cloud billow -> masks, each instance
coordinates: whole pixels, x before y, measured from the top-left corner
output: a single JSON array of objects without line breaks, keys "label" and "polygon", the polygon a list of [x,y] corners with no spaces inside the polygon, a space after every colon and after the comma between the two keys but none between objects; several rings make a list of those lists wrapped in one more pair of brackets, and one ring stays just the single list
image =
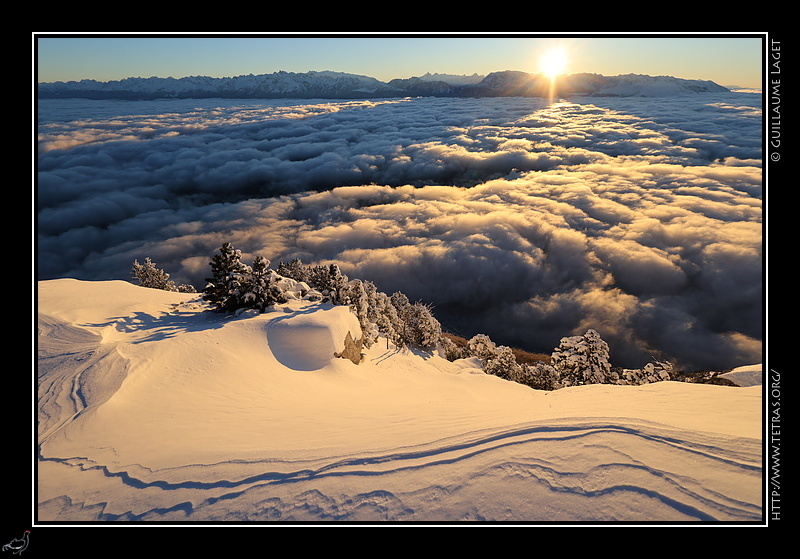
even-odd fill
[{"label": "cloud billow", "polygon": [[690,99],[596,99],[549,105],[542,99],[427,99],[279,104],[275,102],[214,105],[80,122],[64,120],[41,125],[38,173],[38,278],[67,276],[91,279],[127,278],[132,260],[149,256],[181,283],[203,284],[211,255],[227,240],[249,256],[263,255],[275,262],[299,257],[308,262],[338,262],[347,275],[373,280],[383,292],[400,291],[434,305],[437,313],[467,335],[483,331],[497,340],[549,352],[563,336],[595,328],[610,344],[615,365],[640,366],[654,356],[664,356],[691,368],[719,368],[760,360],[762,297],[760,98],[730,94]]}]

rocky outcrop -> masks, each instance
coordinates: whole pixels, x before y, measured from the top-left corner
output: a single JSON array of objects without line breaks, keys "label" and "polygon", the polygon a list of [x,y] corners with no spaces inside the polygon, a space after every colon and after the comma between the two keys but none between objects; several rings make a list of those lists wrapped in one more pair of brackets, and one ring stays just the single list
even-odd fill
[{"label": "rocky outcrop", "polygon": [[341,352],[335,352],[334,356],[338,358],[343,358],[351,360],[353,363],[357,364],[361,363],[363,356],[362,352],[363,342],[363,337],[356,340],[352,337],[351,333],[348,331],[345,338],[344,347]]}]

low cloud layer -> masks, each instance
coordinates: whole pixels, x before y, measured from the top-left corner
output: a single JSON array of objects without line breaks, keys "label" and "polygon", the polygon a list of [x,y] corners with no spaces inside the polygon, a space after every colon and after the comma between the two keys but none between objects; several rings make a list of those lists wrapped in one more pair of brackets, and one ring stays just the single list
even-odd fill
[{"label": "low cloud layer", "polygon": [[432,99],[278,104],[268,103],[177,102],[123,115],[118,108],[132,105],[108,103],[111,113],[88,113],[85,101],[59,101],[40,115],[38,177],[38,278],[128,279],[131,261],[149,256],[178,282],[202,287],[211,255],[227,240],[251,258],[261,254],[276,263],[298,257],[309,263],[336,261],[349,276],[373,280],[383,292],[399,291],[433,304],[437,317],[468,335],[482,331],[500,342],[550,352],[561,337],[595,328],[611,346],[613,364],[638,367],[654,357],[668,358],[687,368],[722,368],[761,360],[762,316],[761,108],[759,95],[731,94],[674,99],[594,99],[549,105],[542,99]]}]

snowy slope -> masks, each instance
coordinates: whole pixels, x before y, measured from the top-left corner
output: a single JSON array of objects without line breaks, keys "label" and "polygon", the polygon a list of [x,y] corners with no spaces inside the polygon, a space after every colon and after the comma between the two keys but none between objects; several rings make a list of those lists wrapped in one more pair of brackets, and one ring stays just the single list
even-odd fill
[{"label": "snowy slope", "polygon": [[576,92],[584,91],[593,96],[622,97],[633,97],[637,96],[652,97],[677,96],[708,92],[724,92],[728,89],[709,80],[699,80],[681,79],[669,76],[652,76],[637,74],[627,74],[611,77],[600,76],[588,74],[579,74],[568,77],[572,90]]},{"label": "snowy slope", "polygon": [[738,386],[760,386],[762,383],[762,366],[760,365],[749,365],[738,367],[721,375],[720,376],[729,380]]},{"label": "snowy slope", "polygon": [[762,512],[761,386],[739,388],[670,382],[638,386],[591,385],[544,392],[482,373],[471,360],[449,362],[438,356],[388,348],[384,339],[367,351],[360,365],[332,355],[359,324],[347,308],[296,299],[267,313],[229,316],[208,312],[198,296],[143,288],[122,281],[92,282],[64,279],[39,282],[37,520],[250,521],[557,521],[760,521]]}]

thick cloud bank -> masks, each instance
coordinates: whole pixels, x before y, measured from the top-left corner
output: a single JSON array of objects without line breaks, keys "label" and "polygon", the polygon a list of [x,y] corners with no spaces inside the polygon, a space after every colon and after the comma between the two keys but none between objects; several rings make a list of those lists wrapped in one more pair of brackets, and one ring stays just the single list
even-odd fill
[{"label": "thick cloud bank", "polygon": [[262,254],[276,263],[298,257],[309,263],[336,261],[348,276],[370,279],[384,292],[398,291],[433,304],[438,318],[467,335],[482,332],[501,342],[550,353],[561,337],[595,328],[610,345],[614,365],[639,366],[655,357],[668,358],[684,368],[721,368],[761,361],[762,315],[762,241],[761,96],[730,92],[675,98],[577,99],[551,104],[542,99],[397,99],[377,101],[184,101],[138,102],[58,100],[40,101],[38,173],[38,278],[128,279],[132,260],[150,257],[177,282],[202,286],[212,254],[227,240],[250,257]]}]

